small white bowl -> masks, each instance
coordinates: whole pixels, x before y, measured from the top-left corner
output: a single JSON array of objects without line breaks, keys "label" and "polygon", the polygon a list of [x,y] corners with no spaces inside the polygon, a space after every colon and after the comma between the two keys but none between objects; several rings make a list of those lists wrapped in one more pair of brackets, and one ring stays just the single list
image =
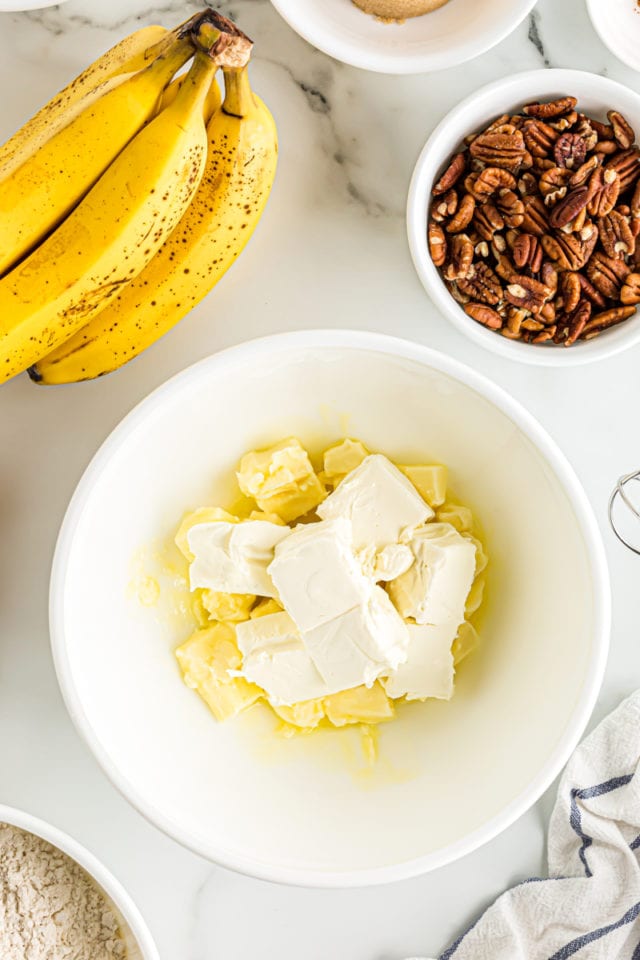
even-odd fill
[{"label": "small white bowl", "polygon": [[[284,334],[234,347],[194,365],[155,391],[122,422],[99,450],[78,486],[61,529],[52,572],[50,606],[52,648],[61,689],[73,721],[113,783],[152,822],[192,850],[226,866],[264,879],[314,886],[354,886],[388,882],[426,872],[459,857],[492,838],[531,806],[557,775],[579,739],[597,697],[607,656],[610,614],[608,576],[600,533],[580,483],[550,437],[516,401],[472,369],[414,343],[369,333],[333,331]],[[450,466],[452,487],[461,502],[471,504],[484,527],[490,559],[482,648],[463,665],[452,701],[413,704],[380,730],[380,762],[365,772],[356,731],[329,731],[286,742],[277,736],[264,707],[221,725],[181,679],[173,651],[194,627],[176,617],[181,598],[173,593],[174,572],[157,576],[163,590],[157,607],[142,607],[130,587],[135,571],[152,573],[159,541],[171,540],[184,511],[203,505],[234,502],[234,469],[243,453],[293,434],[319,450],[347,434],[401,463],[433,458]]]},{"label": "small white bowl", "polygon": [[507,339],[472,320],[452,297],[430,256],[427,241],[427,223],[432,187],[452,154],[459,150],[465,136],[480,130],[499,115],[520,110],[526,103],[568,95],[578,97],[578,109],[606,121],[606,110],[617,109],[626,117],[640,138],[640,95],[621,84],[591,73],[564,69],[546,69],[516,74],[485,86],[466,98],[444,118],[429,137],[418,159],[410,185],[407,206],[407,223],[409,244],[414,264],[422,283],[437,307],[463,333],[479,344],[504,357],[536,365],[554,366],[577,365],[609,357],[640,342],[640,313],[589,341],[579,341],[571,347],[528,344]]},{"label": "small white bowl", "polygon": [[603,42],[616,57],[634,70],[640,71],[640,7],[636,0],[587,0],[587,6],[593,26]]},{"label": "small white bowl", "polygon": [[387,74],[412,74],[438,70],[458,65],[483,53],[498,43],[514,30],[535,5],[536,0],[485,0],[481,3],[453,0],[431,13],[399,23],[384,23],[365,13],[349,0],[272,0],[273,5],[296,32],[311,44],[336,59],[356,67]]},{"label": "small white bowl", "polygon": [[116,915],[127,949],[126,960],[160,960],[159,954],[148,929],[138,909],[122,885],[99,860],[75,839],[48,823],[26,812],[0,804],[0,824],[7,823],[41,838],[61,850],[82,867],[100,889]]}]

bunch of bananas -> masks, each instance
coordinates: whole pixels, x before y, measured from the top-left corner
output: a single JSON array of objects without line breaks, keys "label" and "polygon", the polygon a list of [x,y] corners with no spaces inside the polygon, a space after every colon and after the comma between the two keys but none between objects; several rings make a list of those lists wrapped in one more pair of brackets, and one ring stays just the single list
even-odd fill
[{"label": "bunch of bananas", "polygon": [[[171,31],[155,26],[143,28],[114,46],[45,106],[0,149],[0,383],[26,369],[36,383],[55,384],[95,378],[123,365],[160,337],[204,297],[243,250],[265,207],[275,173],[278,141],[271,113],[250,89],[247,71],[252,43],[231,21],[208,9]],[[224,75],[224,100],[215,77],[219,67]]]}]

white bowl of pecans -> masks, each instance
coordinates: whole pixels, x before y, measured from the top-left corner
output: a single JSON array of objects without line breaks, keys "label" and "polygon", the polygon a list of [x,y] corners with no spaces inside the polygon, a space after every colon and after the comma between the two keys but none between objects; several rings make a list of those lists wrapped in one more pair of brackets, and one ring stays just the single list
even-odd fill
[{"label": "white bowl of pecans", "polygon": [[640,134],[640,96],[623,85],[591,73],[556,69],[517,74],[481,88],[451,111],[432,133],[417,162],[409,192],[407,213],[409,244],[418,275],[435,304],[461,331],[480,344],[508,358],[541,365],[581,364],[610,356],[640,342],[640,184],[640,149],[635,140]]}]

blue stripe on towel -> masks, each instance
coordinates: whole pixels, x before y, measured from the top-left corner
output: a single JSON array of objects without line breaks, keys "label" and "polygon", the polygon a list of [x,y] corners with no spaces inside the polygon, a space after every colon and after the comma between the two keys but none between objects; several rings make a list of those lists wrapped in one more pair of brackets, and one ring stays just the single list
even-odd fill
[{"label": "blue stripe on towel", "polygon": [[582,935],[571,941],[558,951],[551,956],[548,960],[565,960],[588,945],[629,923],[633,922],[640,914],[640,902],[638,902],[626,912],[622,918],[614,923]]},{"label": "blue stripe on towel", "polygon": [[639,835],[631,842],[630,847],[631,850],[634,850],[640,847],[640,835]]},{"label": "blue stripe on towel", "polygon": [[631,958],[631,960],[640,960],[640,942],[639,942],[635,949],[633,954]]},{"label": "blue stripe on towel", "polygon": [[586,851],[593,841],[582,829],[581,813],[577,803],[577,799],[589,799],[603,795],[628,784],[633,779],[634,773],[613,778],[603,783],[587,788],[572,788],[570,796],[571,800],[570,807],[570,825],[582,842],[579,851],[579,857],[583,864],[586,876],[591,878],[592,874],[586,858]]}]

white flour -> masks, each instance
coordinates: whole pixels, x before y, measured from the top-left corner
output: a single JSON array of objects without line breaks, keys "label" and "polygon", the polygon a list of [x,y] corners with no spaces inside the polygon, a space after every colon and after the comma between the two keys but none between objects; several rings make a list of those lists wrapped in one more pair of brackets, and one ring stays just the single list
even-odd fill
[{"label": "white flour", "polygon": [[7,824],[0,824],[0,957],[4,960],[124,960],[126,952],[115,915],[101,892],[84,870],[65,854],[38,837]]}]

